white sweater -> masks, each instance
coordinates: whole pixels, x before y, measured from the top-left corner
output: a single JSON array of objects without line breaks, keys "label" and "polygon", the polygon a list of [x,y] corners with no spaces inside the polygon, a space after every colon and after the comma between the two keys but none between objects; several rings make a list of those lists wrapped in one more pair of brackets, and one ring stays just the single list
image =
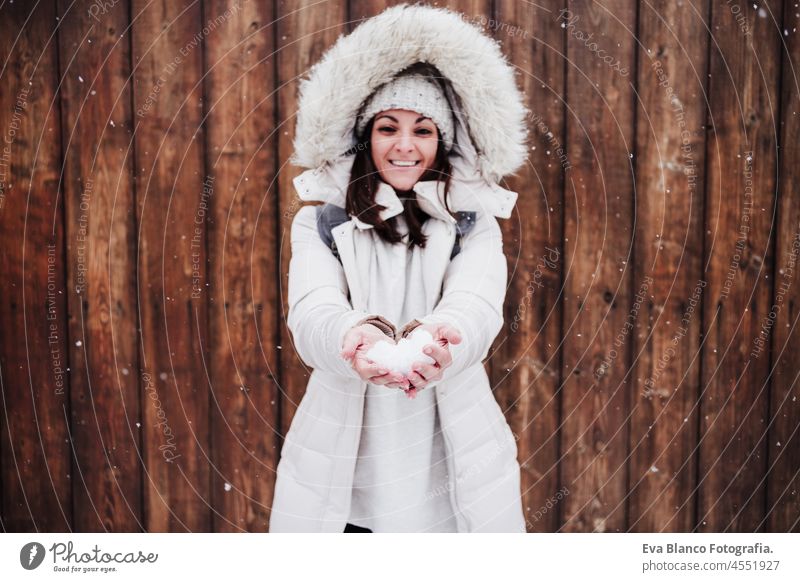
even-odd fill
[{"label": "white sweater", "polygon": [[[400,390],[367,383],[361,437],[356,465],[349,522],[378,532],[456,532],[456,523],[449,498],[445,452],[434,390],[436,386],[427,386],[411,400]],[[407,230],[403,217],[398,214],[398,229],[403,235],[403,242],[394,245],[384,242],[373,229],[368,272],[363,274],[365,284],[369,283],[369,313],[385,317],[399,329],[414,318],[425,316],[425,280],[422,274],[419,247],[407,248]]]}]

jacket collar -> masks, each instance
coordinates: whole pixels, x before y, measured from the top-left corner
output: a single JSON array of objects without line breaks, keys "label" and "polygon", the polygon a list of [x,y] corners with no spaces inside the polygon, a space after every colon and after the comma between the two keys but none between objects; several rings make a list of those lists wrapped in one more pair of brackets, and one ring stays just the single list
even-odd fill
[{"label": "jacket collar", "polygon": [[[518,197],[517,193],[487,182],[481,176],[477,168],[464,162],[462,158],[455,157],[450,159],[453,169],[447,203],[453,212],[464,211],[486,212],[499,218],[509,218]],[[349,155],[316,169],[307,170],[294,178],[293,183],[301,200],[324,202],[345,208],[346,192],[355,155]],[[444,206],[444,181],[419,181],[414,188],[420,208],[432,217],[448,223],[456,222]],[[379,215],[385,220],[402,213],[403,206],[393,187],[381,180],[376,196],[376,203],[386,207]],[[350,217],[357,227],[363,231],[373,227],[354,217]]]},{"label": "jacket collar", "polygon": [[[422,181],[413,186],[417,201],[421,209],[432,217],[453,224],[457,222],[449,213],[443,203],[444,182],[439,181]],[[385,221],[403,212],[403,204],[393,187],[380,180],[375,199],[376,203],[387,208],[380,212],[380,218]],[[352,217],[352,220],[361,231],[374,227],[362,221],[356,217]]]}]

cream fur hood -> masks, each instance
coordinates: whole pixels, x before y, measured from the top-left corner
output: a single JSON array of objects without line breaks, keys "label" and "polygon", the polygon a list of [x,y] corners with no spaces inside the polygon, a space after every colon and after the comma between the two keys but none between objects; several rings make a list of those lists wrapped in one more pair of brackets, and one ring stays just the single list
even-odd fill
[{"label": "cream fur hood", "polygon": [[300,83],[298,108],[292,165],[316,170],[336,164],[356,142],[354,127],[360,107],[373,92],[405,68],[419,61],[431,63],[448,79],[457,96],[447,93],[456,118],[456,145],[450,158],[461,157],[465,166],[472,167],[491,185],[514,173],[527,161],[529,130],[527,124],[529,112],[515,81],[515,72],[501,52],[499,44],[456,12],[422,5],[400,4],[360,23],[349,35],[339,37]]}]

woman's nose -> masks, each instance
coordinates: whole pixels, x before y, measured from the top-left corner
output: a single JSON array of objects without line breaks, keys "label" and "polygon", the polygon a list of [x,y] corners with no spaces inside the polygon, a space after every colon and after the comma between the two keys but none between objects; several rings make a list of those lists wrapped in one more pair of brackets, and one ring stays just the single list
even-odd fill
[{"label": "woman's nose", "polygon": [[400,151],[404,151],[404,152],[413,150],[414,146],[413,140],[411,134],[403,134],[399,136],[397,141],[395,145],[395,148]]}]

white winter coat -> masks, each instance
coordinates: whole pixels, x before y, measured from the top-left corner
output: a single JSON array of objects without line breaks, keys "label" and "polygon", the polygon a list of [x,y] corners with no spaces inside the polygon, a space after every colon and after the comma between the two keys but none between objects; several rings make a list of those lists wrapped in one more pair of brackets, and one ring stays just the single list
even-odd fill
[{"label": "white winter coat", "polygon": [[[363,224],[355,217],[332,230],[342,261],[341,265],[319,237],[314,208],[304,206],[292,223],[287,322],[299,357],[314,370],[282,447],[270,524],[270,532],[342,532],[350,511],[351,490],[361,431],[366,384],[340,355],[345,333],[360,320],[373,314],[366,311],[367,297],[361,283],[365,265],[356,264],[355,256],[369,256],[368,252],[357,252],[358,245],[373,244]],[[461,332],[462,343],[449,346],[454,359],[434,388],[447,453],[450,501],[455,512],[459,532],[522,532],[525,528],[520,497],[520,477],[516,441],[494,397],[482,362],[502,326],[507,270],[500,229],[494,215],[479,210],[474,228],[461,240],[461,252],[450,262],[456,231],[436,199],[435,182],[419,184],[416,190],[421,207],[432,216],[422,227],[428,241],[422,255],[428,317],[416,318],[424,323],[447,322]],[[308,170],[295,181],[302,198],[312,199],[315,192],[329,192],[329,187]],[[487,187],[484,197],[493,196]]]},{"label": "white winter coat", "polygon": [[[301,200],[328,202],[343,207],[353,156],[337,152],[341,140],[321,109],[350,115],[377,84],[390,78],[392,70],[424,59],[440,68],[459,90],[460,106],[455,106],[457,148],[448,200],[451,211],[477,211],[475,226],[461,240],[461,252],[450,261],[456,234],[454,221],[444,208],[440,182],[420,182],[414,187],[421,208],[432,217],[422,225],[428,241],[422,255],[427,316],[416,318],[424,323],[447,322],[461,332],[462,343],[448,346],[454,359],[439,381],[426,388],[435,392],[447,457],[449,481],[447,490],[460,532],[525,532],[516,441],[492,392],[482,361],[502,327],[507,268],[497,217],[508,219],[518,195],[495,184],[493,178],[513,171],[525,160],[524,129],[512,128],[524,110],[510,70],[496,45],[449,11],[427,7],[399,5],[363,23],[350,36],[340,38],[302,86],[295,145],[295,162],[310,168],[293,181]],[[372,244],[367,225],[354,217],[332,229],[341,264],[319,237],[314,206],[301,207],[292,222],[287,321],[297,354],[313,371],[282,448],[270,521],[270,532],[342,532],[349,516],[352,485],[361,432],[366,384],[340,355],[345,333],[360,320],[375,314],[367,312],[366,265],[358,264],[357,257],[370,257],[364,245]],[[486,52],[478,59],[492,85],[475,89],[474,72],[450,51],[477,49]],[[368,64],[357,62],[405,33],[414,43]],[[391,187],[381,187],[375,201],[386,206],[399,203]],[[467,113],[494,105],[504,110],[488,111],[480,121],[468,125]],[[328,87],[343,82],[334,69],[343,63],[353,66],[347,86]],[[439,39],[438,43],[423,43],[426,34]],[[343,93],[357,89],[361,93],[344,98]],[[448,47],[447,41],[467,48]],[[361,74],[363,84],[351,78]]]}]

